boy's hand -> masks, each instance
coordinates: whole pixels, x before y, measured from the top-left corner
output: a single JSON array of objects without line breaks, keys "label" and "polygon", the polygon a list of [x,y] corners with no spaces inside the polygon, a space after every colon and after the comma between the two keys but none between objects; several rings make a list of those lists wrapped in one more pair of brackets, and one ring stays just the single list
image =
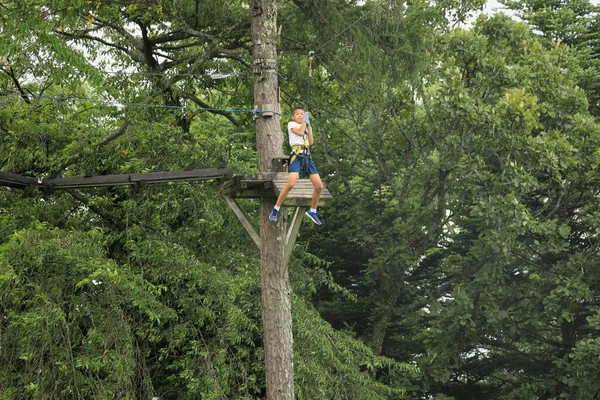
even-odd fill
[{"label": "boy's hand", "polygon": [[312,130],[310,123],[309,117],[309,113],[310,112],[306,111],[303,116],[303,121],[306,122],[306,127],[307,131],[310,130]]}]

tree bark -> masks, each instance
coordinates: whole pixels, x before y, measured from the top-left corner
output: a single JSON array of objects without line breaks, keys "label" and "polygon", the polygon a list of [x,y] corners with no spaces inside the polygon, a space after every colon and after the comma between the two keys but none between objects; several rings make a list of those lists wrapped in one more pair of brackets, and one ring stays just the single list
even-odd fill
[{"label": "tree bark", "polygon": [[[261,253],[262,303],[267,400],[294,400],[293,347],[289,276],[280,272],[285,246],[285,218],[280,218],[279,222],[274,223],[269,220],[269,215],[274,203],[274,198],[266,197],[260,199],[260,221],[262,241]],[[277,67],[276,63],[277,11],[275,0],[253,0],[251,9],[253,49],[254,93],[255,106],[260,110],[279,110]],[[273,171],[272,159],[281,155],[283,138],[280,127],[280,116],[276,114],[269,117],[261,115],[256,121],[256,137],[259,172]]]}]

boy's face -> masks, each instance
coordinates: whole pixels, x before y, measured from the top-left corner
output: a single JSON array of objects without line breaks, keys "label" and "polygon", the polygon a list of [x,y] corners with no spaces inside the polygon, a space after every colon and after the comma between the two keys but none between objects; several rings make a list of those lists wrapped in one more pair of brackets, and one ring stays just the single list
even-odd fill
[{"label": "boy's face", "polygon": [[297,123],[302,123],[304,114],[304,110],[301,109],[297,109],[293,112],[292,116],[292,120]]}]

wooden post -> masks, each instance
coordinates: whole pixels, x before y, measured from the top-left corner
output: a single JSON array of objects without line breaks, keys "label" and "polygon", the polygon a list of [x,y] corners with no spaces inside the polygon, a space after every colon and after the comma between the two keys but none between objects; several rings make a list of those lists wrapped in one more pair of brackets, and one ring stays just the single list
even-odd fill
[{"label": "wooden post", "polygon": [[[274,197],[262,197],[260,203],[261,251],[262,307],[266,379],[266,400],[294,400],[293,345],[290,292],[290,285],[288,273],[280,274],[286,242],[285,220],[283,211],[279,222],[274,223],[269,220],[269,215],[275,201]],[[277,11],[276,0],[252,0],[251,13],[252,38],[253,42],[254,104],[256,110],[279,110],[276,42],[277,38]],[[278,112],[271,112],[263,115],[259,114],[256,120],[256,137],[259,171],[274,172],[272,159],[281,156],[283,141],[280,125],[280,116]]]}]

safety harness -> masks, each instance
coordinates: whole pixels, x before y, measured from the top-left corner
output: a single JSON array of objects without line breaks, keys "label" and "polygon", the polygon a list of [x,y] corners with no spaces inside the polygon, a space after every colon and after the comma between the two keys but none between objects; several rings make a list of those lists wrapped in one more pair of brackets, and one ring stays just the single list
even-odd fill
[{"label": "safety harness", "polygon": [[290,166],[298,156],[301,156],[301,172],[305,172],[309,175],[309,166],[310,154],[308,142],[308,136],[305,132],[304,137],[304,145],[296,145],[292,146],[292,151],[290,155]]}]

